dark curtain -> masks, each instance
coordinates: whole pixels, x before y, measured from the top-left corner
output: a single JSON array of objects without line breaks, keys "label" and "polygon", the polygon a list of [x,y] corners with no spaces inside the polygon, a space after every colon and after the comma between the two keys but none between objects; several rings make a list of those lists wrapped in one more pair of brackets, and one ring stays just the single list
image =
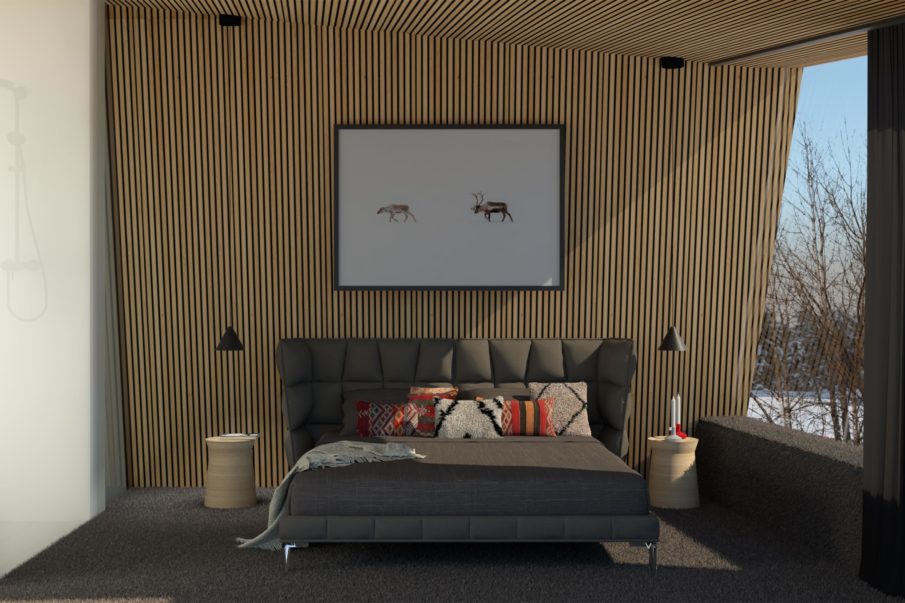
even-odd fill
[{"label": "dark curtain", "polygon": [[905,203],[905,25],[873,30],[869,35],[868,84],[868,173],[864,388],[865,416],[864,439],[864,511],[861,575],[870,584],[889,594],[905,595],[905,520],[903,516],[905,455],[905,402],[903,398],[903,327],[905,320],[903,277],[905,270],[905,221],[902,216]]}]

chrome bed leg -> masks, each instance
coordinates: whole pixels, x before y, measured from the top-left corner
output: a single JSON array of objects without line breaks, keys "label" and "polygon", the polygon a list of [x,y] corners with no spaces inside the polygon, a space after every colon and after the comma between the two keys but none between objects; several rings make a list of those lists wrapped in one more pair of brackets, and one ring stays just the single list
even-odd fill
[{"label": "chrome bed leg", "polygon": [[656,575],[657,571],[657,542],[647,542],[644,546],[648,549],[649,557],[649,568],[652,575]]},{"label": "chrome bed leg", "polygon": [[291,550],[298,548],[296,544],[292,543],[286,543],[283,545],[284,559],[284,567],[288,572],[289,566],[289,558]]},{"label": "chrome bed leg", "polygon": [[284,565],[287,572],[289,568],[289,559],[291,550],[299,549],[308,548],[309,543],[305,542],[305,543],[283,543],[284,561]]}]

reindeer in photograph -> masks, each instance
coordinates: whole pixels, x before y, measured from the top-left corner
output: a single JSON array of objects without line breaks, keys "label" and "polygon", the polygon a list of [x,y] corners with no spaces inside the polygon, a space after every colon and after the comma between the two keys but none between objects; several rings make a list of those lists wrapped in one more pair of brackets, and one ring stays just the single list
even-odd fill
[{"label": "reindeer in photograph", "polygon": [[389,222],[398,222],[396,216],[401,214],[405,216],[404,222],[408,221],[410,217],[414,222],[418,222],[410,211],[409,205],[405,204],[393,204],[379,208],[377,215],[385,213],[389,215]]},{"label": "reindeer in photograph", "polygon": [[511,215],[508,211],[508,205],[504,202],[485,202],[483,192],[471,193],[475,200],[475,204],[471,208],[475,214],[483,213],[487,221],[491,222],[491,214],[498,213],[502,216],[501,222],[505,221],[507,215],[512,223],[513,219]]}]

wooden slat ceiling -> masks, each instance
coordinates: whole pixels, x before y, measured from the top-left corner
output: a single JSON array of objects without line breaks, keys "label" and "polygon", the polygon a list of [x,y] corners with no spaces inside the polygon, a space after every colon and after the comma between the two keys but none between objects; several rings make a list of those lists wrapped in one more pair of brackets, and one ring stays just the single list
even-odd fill
[{"label": "wooden slat ceiling", "polygon": [[[392,31],[448,39],[465,39],[644,56],[678,55],[692,61],[713,62],[898,17],[905,16],[905,2],[899,0],[651,0],[167,0],[107,0],[110,5],[212,15],[226,12],[259,19],[293,20],[311,24],[355,29]],[[764,66],[802,66],[866,54],[865,36],[859,33],[851,38],[819,44],[768,57],[746,60],[741,64]]]}]

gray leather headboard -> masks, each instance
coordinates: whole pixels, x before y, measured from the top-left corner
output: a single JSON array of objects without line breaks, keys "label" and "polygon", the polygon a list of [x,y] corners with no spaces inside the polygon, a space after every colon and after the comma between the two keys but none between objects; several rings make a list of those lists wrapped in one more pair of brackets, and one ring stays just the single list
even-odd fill
[{"label": "gray leather headboard", "polygon": [[624,458],[629,446],[627,427],[632,411],[630,385],[637,363],[633,341],[618,339],[510,339],[502,340],[470,339],[452,340],[350,339],[319,340],[287,339],[278,343],[277,364],[284,386],[285,450],[291,465],[312,446],[321,434],[341,427],[343,392],[356,389],[409,387],[414,384],[449,385],[472,388],[524,385],[529,382],[586,381],[589,389],[589,418],[593,434],[615,454]]}]

